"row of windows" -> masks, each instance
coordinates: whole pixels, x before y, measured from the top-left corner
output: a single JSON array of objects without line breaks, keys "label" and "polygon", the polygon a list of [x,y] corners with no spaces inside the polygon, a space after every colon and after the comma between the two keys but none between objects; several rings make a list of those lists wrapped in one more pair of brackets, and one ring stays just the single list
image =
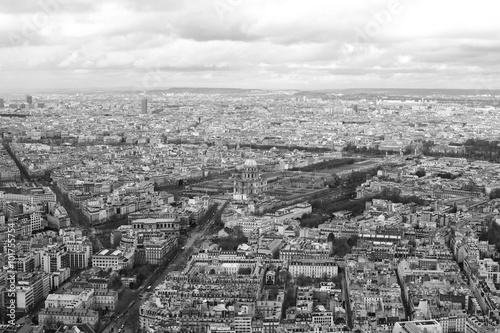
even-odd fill
[{"label": "row of windows", "polygon": [[300,269],[301,267],[308,268],[323,269],[326,267],[338,268],[336,263],[320,262],[310,262],[304,261],[302,262],[296,263],[294,262],[290,263],[290,268],[296,269]]},{"label": "row of windows", "polygon": [[91,323],[96,321],[99,319],[96,317],[92,317],[72,316],[58,316],[46,315],[42,321],[43,322],[47,321],[51,318],[53,317],[55,321],[61,321],[72,320],[70,321],[74,323],[78,322],[79,318],[81,321],[82,322],[89,322]]},{"label": "row of windows", "polygon": [[179,227],[179,223],[160,223],[144,224],[134,223],[133,226],[134,229],[143,229],[159,228],[163,229],[165,228],[176,229]]}]

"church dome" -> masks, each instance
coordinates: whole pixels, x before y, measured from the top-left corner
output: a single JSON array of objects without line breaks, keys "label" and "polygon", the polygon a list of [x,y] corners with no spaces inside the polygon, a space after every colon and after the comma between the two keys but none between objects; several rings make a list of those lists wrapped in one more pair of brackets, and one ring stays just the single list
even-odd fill
[{"label": "church dome", "polygon": [[245,167],[257,167],[257,162],[255,160],[251,159],[247,159],[244,164]]}]

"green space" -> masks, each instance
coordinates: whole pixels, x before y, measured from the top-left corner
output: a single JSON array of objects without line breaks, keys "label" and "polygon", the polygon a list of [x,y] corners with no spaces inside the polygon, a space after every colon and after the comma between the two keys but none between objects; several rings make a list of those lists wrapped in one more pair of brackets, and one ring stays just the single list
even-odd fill
[{"label": "green space", "polygon": [[[348,143],[344,148],[343,151],[353,154],[358,154],[360,155],[378,157],[388,155],[394,155],[399,154],[399,152],[393,151],[389,151],[381,150],[377,148],[373,148],[361,147],[360,148],[356,147],[356,145],[352,143]],[[404,150],[403,153],[405,154],[409,154],[412,152],[408,150]]]},{"label": "green space", "polygon": [[355,163],[356,161],[357,160],[350,158],[346,158],[348,159],[334,159],[317,163],[303,167],[290,169],[290,171],[298,171],[311,172],[325,170],[332,169],[347,165],[351,165]]},{"label": "green space", "polygon": [[351,252],[352,248],[357,245],[357,244],[359,237],[354,235],[348,238],[349,239],[343,238],[335,238],[335,237],[331,232],[328,236],[328,242],[331,243],[331,255],[334,257],[343,257],[347,254]]},{"label": "green space", "polygon": [[219,245],[221,249],[225,251],[230,250],[236,250],[238,247],[240,245],[248,242],[248,238],[244,235],[242,229],[238,226],[228,230],[224,229],[230,233],[228,237],[215,238],[213,241]]},{"label": "green space", "polygon": [[351,212],[354,217],[363,213],[366,207],[366,202],[370,202],[374,199],[378,199],[389,200],[395,203],[401,203],[405,204],[414,203],[418,205],[425,205],[427,200],[414,196],[401,196],[400,192],[396,189],[384,189],[382,192],[373,196],[345,201],[337,201],[336,199],[328,200],[314,200],[312,203],[313,212],[316,216],[331,215],[333,212],[346,210]]},{"label": "green space", "polygon": [[484,222],[486,227],[487,224],[487,230],[484,230],[481,234],[479,238],[480,241],[488,241],[489,244],[494,244],[497,251],[500,251],[500,225],[496,222],[494,217],[488,217]]},{"label": "green space", "polygon": [[342,277],[339,273],[336,277],[329,278],[326,274],[320,278],[313,278],[303,275],[305,274],[301,274],[295,278],[295,284],[302,287],[305,286],[318,286],[323,282],[334,282],[337,288],[341,290],[341,281]]},{"label": "green space", "polygon": [[253,270],[249,267],[239,267],[238,270],[238,274],[245,275],[250,275],[252,271]]},{"label": "green space", "polygon": [[[472,160],[482,160],[499,163],[500,161],[500,140],[469,139],[462,143],[449,142],[449,146],[454,148],[444,149],[444,151],[433,151],[433,149],[436,145],[433,141],[425,140],[417,144],[404,147],[403,152],[404,155],[410,155],[415,152],[415,148],[419,148],[421,153],[425,156],[436,157],[451,157],[466,158]],[[400,152],[379,150],[378,148],[370,148],[364,147],[358,148],[353,144],[348,144],[344,149],[345,152],[367,156],[374,156],[395,155]]]},{"label": "green space", "polygon": [[180,199],[182,195],[181,194],[184,188],[184,186],[179,184],[177,181],[175,184],[159,185],[155,185],[154,190],[157,191],[164,191],[174,195],[175,202],[176,201]]},{"label": "green space", "polygon": [[302,228],[316,228],[321,224],[329,220],[329,217],[324,215],[320,215],[311,213],[309,214],[305,214],[300,218],[298,219]]}]

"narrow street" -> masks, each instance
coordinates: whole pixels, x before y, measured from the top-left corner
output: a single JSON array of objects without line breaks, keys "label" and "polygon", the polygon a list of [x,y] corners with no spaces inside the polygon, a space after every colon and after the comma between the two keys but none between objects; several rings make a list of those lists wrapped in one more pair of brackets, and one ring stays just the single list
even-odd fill
[{"label": "narrow street", "polygon": [[347,314],[347,323],[348,327],[352,329],[354,325],[352,309],[351,307],[350,300],[349,290],[347,280],[347,274],[346,272],[347,268],[346,266],[343,270],[342,277],[342,288],[345,304],[345,306]]},{"label": "narrow street", "polygon": [[[145,291],[149,286],[151,291],[163,281],[164,281],[168,273],[176,269],[181,269],[189,259],[191,255],[202,240],[201,238],[220,216],[226,205],[220,205],[214,209],[209,209],[208,214],[201,219],[200,224],[193,230],[189,234],[186,243],[181,250],[174,250],[167,259],[164,265],[157,267],[138,290],[132,291],[135,295],[134,299],[127,308],[119,313],[115,313],[111,320],[98,331],[104,333],[117,333],[121,328],[123,333],[133,333],[138,331],[139,327],[139,308],[141,304],[151,293]],[[58,202],[62,204],[66,210],[69,216],[73,226],[77,227],[82,229],[85,235],[92,241],[94,252],[103,248],[101,241],[94,233],[90,224],[84,217],[80,210],[64,196],[56,185],[43,180],[37,182],[41,185],[50,187],[55,194]],[[24,169],[19,168],[25,177],[29,177]]]},{"label": "narrow street", "polygon": [[164,265],[157,267],[139,289],[135,299],[125,311],[116,315],[116,319],[107,326],[101,329],[100,333],[116,333],[124,325],[123,332],[128,333],[138,332],[139,326],[139,308],[141,304],[151,294],[146,289],[150,286],[152,292],[160,283],[164,281],[168,273],[176,269],[180,269],[187,261],[194,250],[201,240],[201,238],[207,231],[212,224],[217,220],[225,206],[221,205],[208,217],[204,224],[200,225],[194,230],[190,234],[188,239],[182,250],[173,252]]}]

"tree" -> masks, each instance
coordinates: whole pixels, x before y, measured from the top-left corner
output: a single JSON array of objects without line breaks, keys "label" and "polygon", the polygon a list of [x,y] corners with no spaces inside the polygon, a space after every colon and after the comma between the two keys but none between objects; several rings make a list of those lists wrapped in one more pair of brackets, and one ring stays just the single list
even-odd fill
[{"label": "tree", "polygon": [[487,239],[490,245],[491,244],[495,244],[497,249],[500,248],[500,225],[494,222],[492,222],[489,227]]},{"label": "tree", "polygon": [[53,326],[55,326],[56,322],[54,317],[52,316],[50,316],[45,318],[44,325],[50,329],[53,329]]},{"label": "tree", "polygon": [[321,170],[330,169],[336,168],[345,165],[350,165],[355,163],[355,159],[349,158],[345,159],[335,159],[321,162],[298,168],[292,168],[291,171],[302,171],[309,172]]},{"label": "tree", "polygon": [[367,172],[355,171],[354,171],[347,177],[346,182],[346,183],[350,184],[355,183],[362,183],[366,181],[367,177]]},{"label": "tree", "polygon": [[[303,216],[299,219],[300,225],[301,227],[306,228],[317,228],[319,224],[320,224],[328,220],[328,217],[319,215],[317,214],[303,214]],[[316,213],[320,211],[320,209],[316,209]]]},{"label": "tree", "polygon": [[331,188],[337,187],[341,185],[342,181],[340,177],[335,173],[332,174],[332,179],[325,184]]},{"label": "tree", "polygon": [[493,199],[500,198],[500,189],[493,189],[490,193],[489,197],[491,198],[489,199]]},{"label": "tree", "polygon": [[425,169],[420,168],[416,171],[415,175],[419,177],[420,178],[425,176],[426,174],[426,173]]},{"label": "tree", "polygon": [[352,237],[351,235],[347,241],[347,245],[352,248],[353,246],[357,245],[357,243],[359,238],[360,237],[356,235],[352,235]]},{"label": "tree", "polygon": [[121,277],[118,275],[113,275],[108,283],[109,288],[112,289],[119,289],[122,285]]},{"label": "tree", "polygon": [[102,277],[103,278],[108,277],[108,273],[104,270],[100,270],[97,274],[98,277]]},{"label": "tree", "polygon": [[282,284],[287,285],[288,285],[291,279],[291,275],[288,270],[282,269],[279,272],[279,279]]},{"label": "tree", "polygon": [[344,257],[347,254],[351,252],[351,248],[348,245],[346,239],[339,239],[332,242],[332,256]]},{"label": "tree", "polygon": [[305,274],[300,274],[295,280],[295,284],[299,286],[304,286],[311,285],[312,283],[312,278],[309,277],[304,275]]},{"label": "tree", "polygon": [[238,274],[243,275],[250,275],[252,270],[251,269],[250,267],[239,267],[238,270]]},{"label": "tree", "polygon": [[333,233],[329,233],[327,238],[327,242],[332,243],[335,241],[335,237]]},{"label": "tree", "polygon": [[145,275],[141,272],[137,274],[136,280],[138,285],[142,285],[142,283],[143,283],[145,279]]},{"label": "tree", "polygon": [[288,308],[296,305],[296,299],[295,295],[294,288],[290,288],[286,290],[286,291],[283,303],[283,307],[282,316],[284,317],[286,314],[286,309],[288,309]]},{"label": "tree", "polygon": [[243,229],[239,226],[235,226],[233,229],[233,230],[235,233],[237,238],[240,239],[245,239],[246,237],[243,232]]},{"label": "tree", "polygon": [[244,234],[241,228],[241,227],[238,226],[233,229],[233,233],[227,237],[223,237],[218,240],[218,244],[221,248],[223,250],[237,250],[238,246],[240,245],[248,242],[248,239]]}]

